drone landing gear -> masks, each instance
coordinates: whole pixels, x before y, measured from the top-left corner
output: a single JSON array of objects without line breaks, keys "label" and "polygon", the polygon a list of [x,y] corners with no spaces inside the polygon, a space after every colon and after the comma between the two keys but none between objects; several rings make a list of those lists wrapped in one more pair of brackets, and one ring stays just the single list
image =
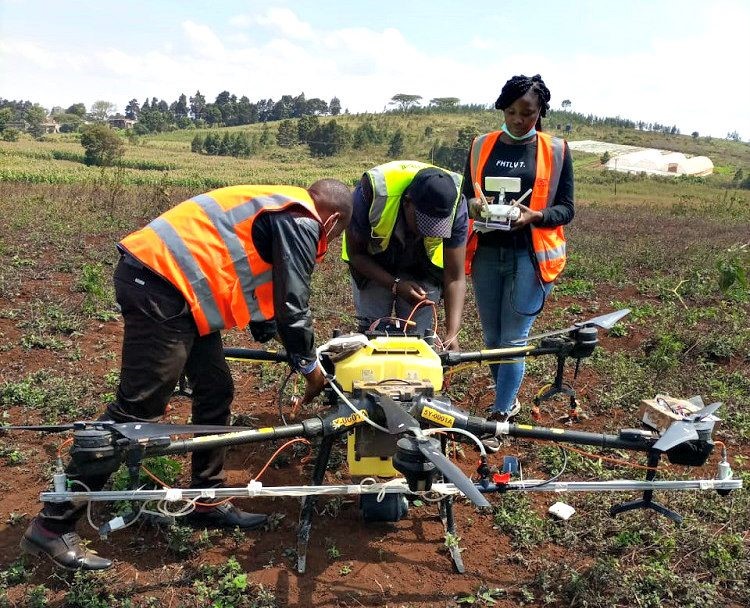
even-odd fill
[{"label": "drone landing gear", "polygon": [[[306,495],[302,500],[297,539],[297,571],[302,575],[306,570],[306,557],[315,505],[317,501],[317,495]],[[403,494],[391,494],[384,497],[386,504],[373,506],[370,497],[362,496],[367,512],[363,512],[364,520],[397,521],[406,514],[407,510]],[[322,485],[334,442],[338,436],[334,435],[322,439],[314,466],[312,483],[313,487]],[[453,539],[457,538],[452,496],[448,496],[440,502],[440,517],[447,537]],[[466,570],[461,556],[461,550],[457,543],[449,542],[448,544],[452,560],[457,572],[463,574]],[[441,445],[445,453],[446,439],[441,436]]]},{"label": "drone landing gear", "polygon": [[[440,503],[440,516],[447,539],[457,540],[457,535],[453,507],[453,498],[447,495]],[[457,572],[460,574],[465,574],[465,567],[461,555],[461,550],[457,542],[449,542],[447,543],[454,566]],[[447,441],[445,435],[441,435],[441,449],[445,453]]]},{"label": "drone landing gear", "polygon": [[[297,550],[297,571],[301,574],[305,572],[306,568],[306,554],[311,528],[314,509],[317,499],[316,495],[308,495],[302,498],[301,510],[298,529]],[[337,436],[326,436],[322,439],[317,458],[316,458],[314,467],[312,485],[317,486],[322,485],[325,473],[332,449],[333,444]]]},{"label": "drone landing gear", "polygon": [[[559,419],[562,422],[575,422],[584,416],[580,408],[576,396],[576,392],[569,383],[563,381],[564,367],[566,356],[558,356],[556,373],[553,383],[545,386],[533,399],[532,416],[535,420],[541,419],[541,403],[557,395],[561,394],[569,397],[569,410],[567,414]],[[579,370],[580,358],[576,362],[575,376],[577,376]]]},{"label": "drone landing gear", "polygon": [[[610,508],[610,515],[613,517],[620,513],[632,510],[641,509],[651,509],[675,522],[678,525],[682,525],[683,517],[659,503],[652,500],[653,494],[653,490],[645,490],[642,499],[627,502],[614,506]],[[655,478],[657,465],[660,458],[660,453],[654,450],[649,453],[648,464],[649,469],[646,475],[646,481],[651,481]]]}]

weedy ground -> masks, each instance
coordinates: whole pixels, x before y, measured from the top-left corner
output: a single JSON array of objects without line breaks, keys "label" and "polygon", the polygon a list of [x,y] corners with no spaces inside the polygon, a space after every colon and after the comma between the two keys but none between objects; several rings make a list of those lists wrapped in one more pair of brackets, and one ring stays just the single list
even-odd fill
[{"label": "weedy ground", "polygon": [[[117,560],[113,570],[101,575],[59,573],[46,563],[19,556],[18,539],[38,507],[37,494],[47,486],[60,437],[24,433],[0,435],[0,606],[148,607],[239,606],[583,606],[750,606],[750,501],[747,489],[724,498],[708,492],[668,493],[658,497],[686,518],[681,528],[645,510],[610,519],[608,506],[632,497],[612,494],[508,494],[492,497],[493,513],[480,513],[464,501],[457,502],[457,535],[446,538],[430,504],[415,503],[408,517],[395,525],[363,525],[355,501],[339,498],[319,502],[304,577],[295,574],[297,500],[238,501],[242,507],[270,512],[272,524],[262,533],[196,531],[180,524],[169,528],[138,525],[102,541],[82,523],[81,532],[100,552]],[[734,474],[750,481],[750,292],[741,279],[748,270],[749,194],[732,188],[724,170],[712,179],[671,181],[600,174],[595,157],[577,155],[578,215],[567,231],[571,253],[568,266],[536,324],[535,331],[551,329],[622,307],[633,309],[583,364],[575,386],[586,418],[573,427],[601,432],[636,426],[639,400],[661,393],[724,402],[717,436],[728,445]],[[0,415],[4,424],[71,421],[92,418],[111,398],[117,382],[121,326],[110,287],[117,239],[198,190],[181,178],[191,175],[240,181],[240,168],[250,166],[246,181],[302,183],[309,175],[329,175],[353,182],[364,167],[384,160],[376,150],[352,160],[306,161],[300,151],[277,151],[255,160],[190,158],[176,134],[128,150],[146,169],[91,170],[79,164],[69,141],[3,143],[4,178],[0,185]],[[313,303],[318,341],[355,326],[348,277],[335,245],[313,278]],[[278,424],[277,393],[286,373],[280,366],[235,365],[236,414],[262,426]],[[452,373],[447,391],[457,405],[481,414],[493,399],[486,367]],[[527,476],[552,476],[563,458],[558,447],[511,439],[500,454],[519,454]],[[640,478],[642,472],[569,452],[566,479]],[[258,444],[230,449],[228,467],[232,485],[245,484],[278,446]],[[266,485],[300,484],[311,477],[305,449],[287,452],[265,475]],[[529,362],[521,397],[525,406],[521,421],[531,422],[528,405],[539,388],[552,380],[555,362],[540,358]],[[480,348],[482,336],[470,292],[460,339],[464,349]],[[661,474],[668,478],[715,475],[718,449],[700,472],[670,465]],[[545,509],[560,498],[572,505],[577,513],[566,522],[549,519]],[[161,474],[185,483],[188,460],[155,463]],[[8,164],[20,157],[29,161],[23,170],[54,178],[11,181]],[[542,424],[555,425],[568,408],[563,400],[544,403]],[[331,481],[347,478],[343,445],[337,445],[328,474]],[[450,544],[460,545],[468,574],[453,574],[447,550]],[[189,402],[175,398],[165,420],[187,422]],[[476,459],[468,446],[456,451],[461,466],[470,473]],[[257,346],[242,332],[229,332],[227,344]],[[748,159],[737,151],[725,157],[729,169]],[[160,174],[151,183],[127,177],[140,171]],[[97,506],[92,517],[103,522],[108,512]],[[168,157],[170,167],[147,168]],[[640,464],[635,455],[610,454]]]}]

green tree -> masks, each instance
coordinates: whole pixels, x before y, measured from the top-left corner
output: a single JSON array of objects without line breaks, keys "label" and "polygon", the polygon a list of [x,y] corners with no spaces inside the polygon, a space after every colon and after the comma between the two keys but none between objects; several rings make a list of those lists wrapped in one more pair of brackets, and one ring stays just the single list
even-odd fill
[{"label": "green tree", "polygon": [[47,113],[45,109],[37,104],[35,104],[27,109],[25,113],[24,118],[28,124],[28,131],[33,137],[38,138],[45,134],[45,130],[43,125],[47,118]]},{"label": "green tree", "polygon": [[333,97],[328,105],[328,111],[332,116],[336,116],[340,114],[341,110],[341,105],[340,101],[337,97]]},{"label": "green tree", "polygon": [[118,135],[111,129],[104,125],[93,125],[85,128],[82,133],[81,138],[81,144],[85,150],[85,161],[87,165],[110,166],[116,163],[124,154],[124,144]]},{"label": "green tree", "polygon": [[334,119],[317,127],[310,136],[310,140],[308,146],[312,155],[317,157],[332,156],[342,151],[348,145],[349,139],[349,134],[344,126],[338,125]]},{"label": "green tree", "polygon": [[221,137],[218,133],[214,132],[207,135],[205,139],[204,145],[204,149],[207,155],[218,155],[220,151],[221,145]]},{"label": "green tree", "polygon": [[398,93],[391,98],[389,105],[397,105],[399,110],[405,112],[419,105],[422,96],[409,94]]},{"label": "green tree", "polygon": [[297,144],[298,130],[293,120],[286,119],[281,121],[278,127],[276,139],[279,147],[290,148]]},{"label": "green tree", "polygon": [[568,99],[566,99],[561,102],[561,106],[563,110],[566,110],[570,108],[572,104],[572,102]]},{"label": "green tree", "polygon": [[233,155],[233,144],[232,140],[228,131],[225,131],[221,139],[221,142],[218,154],[224,156],[229,156]]},{"label": "green tree", "polygon": [[389,143],[388,156],[394,159],[401,157],[403,155],[405,146],[405,141],[404,134],[400,128],[392,137]]},{"label": "green tree", "polygon": [[203,113],[206,103],[205,97],[198,90],[194,96],[190,98],[190,113],[193,119],[197,120],[204,118]]},{"label": "green tree", "polygon": [[205,138],[202,134],[196,134],[193,139],[191,143],[191,151],[195,153],[202,153],[204,148]]},{"label": "green tree", "polygon": [[297,138],[299,143],[307,144],[310,138],[311,133],[319,126],[319,118],[315,115],[306,115],[299,119],[297,126]]},{"label": "green tree", "polygon": [[93,119],[99,122],[104,122],[109,116],[115,112],[116,108],[115,104],[104,100],[96,100],[91,107],[91,115]]},{"label": "green tree", "polygon": [[65,133],[75,132],[82,123],[82,118],[76,114],[64,113],[55,117],[60,126],[60,132]]},{"label": "green tree", "polygon": [[433,158],[433,162],[437,165],[456,171],[460,171],[463,169],[469,149],[474,138],[478,135],[478,130],[474,127],[467,126],[459,129],[456,140],[453,144],[449,145],[438,144],[434,149]]},{"label": "green tree", "polygon": [[459,105],[460,99],[456,97],[438,97],[430,100],[429,105],[439,110],[442,110],[454,108]]},{"label": "green tree", "polygon": [[137,120],[140,114],[141,110],[138,101],[134,98],[129,101],[125,108],[124,114],[126,118],[133,120]]},{"label": "green tree", "polygon": [[14,112],[12,108],[8,107],[3,107],[5,108],[0,108],[0,132],[3,132],[8,124],[12,122],[14,117]]},{"label": "green tree", "polygon": [[259,142],[260,147],[265,148],[269,146],[272,141],[272,137],[268,125],[264,124],[262,128],[260,137]]},{"label": "green tree", "polygon": [[82,103],[76,103],[67,108],[65,112],[69,114],[74,114],[82,118],[86,115],[86,106]]}]

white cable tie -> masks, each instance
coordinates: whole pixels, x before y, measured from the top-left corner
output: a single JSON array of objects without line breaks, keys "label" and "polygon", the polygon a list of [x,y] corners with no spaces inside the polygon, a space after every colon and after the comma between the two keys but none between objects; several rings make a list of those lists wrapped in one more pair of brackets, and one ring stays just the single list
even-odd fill
[{"label": "white cable tie", "polygon": [[200,496],[200,498],[207,498],[211,499],[215,498],[216,494],[215,489],[211,488],[204,488],[206,489],[201,489]]},{"label": "white cable tie", "polygon": [[118,516],[109,521],[110,531],[115,531],[124,527],[125,527],[125,522],[122,516]]},{"label": "white cable tie", "polygon": [[247,488],[248,496],[253,497],[258,496],[261,491],[263,486],[262,482],[256,480],[252,480],[247,484]]},{"label": "white cable tie", "polygon": [[702,490],[707,490],[712,489],[716,486],[714,480],[699,480],[699,488]]},{"label": "white cable tie", "polygon": [[555,492],[561,493],[563,492],[567,492],[568,490],[568,484],[564,482],[560,482],[555,485]]},{"label": "white cable tie", "polygon": [[347,494],[362,494],[362,485],[348,485],[347,488]]},{"label": "white cable tie", "polygon": [[182,490],[178,488],[170,488],[166,489],[165,496],[164,500],[168,502],[173,502],[177,501],[182,500]]}]

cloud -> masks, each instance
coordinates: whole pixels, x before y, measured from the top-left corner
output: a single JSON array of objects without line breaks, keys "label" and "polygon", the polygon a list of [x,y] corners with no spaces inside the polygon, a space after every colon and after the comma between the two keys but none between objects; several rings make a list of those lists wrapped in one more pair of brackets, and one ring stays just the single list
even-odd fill
[{"label": "cloud", "polygon": [[47,105],[65,105],[82,100],[109,99],[124,106],[130,98],[159,97],[171,102],[183,92],[191,96],[199,88],[209,100],[224,90],[256,100],[301,92],[328,100],[335,95],[349,111],[381,111],[396,92],[421,95],[425,104],[433,97],[456,96],[464,103],[492,104],[506,79],[517,73],[541,73],[552,92],[554,108],[564,99],[571,99],[575,111],[677,125],[686,134],[693,130],[722,137],[736,128],[744,138],[750,137],[749,114],[743,110],[742,100],[750,97],[750,82],[739,67],[750,54],[750,39],[744,31],[749,11],[739,3],[735,12],[706,10],[706,18],[699,16],[702,29],[698,34],[660,34],[658,28],[648,44],[614,56],[561,48],[558,54],[511,44],[501,54],[495,40],[475,36],[457,46],[426,50],[416,35],[408,36],[398,27],[371,27],[315,28],[288,8],[270,7],[257,14],[236,15],[220,26],[184,19],[175,39],[146,40],[130,48],[113,44],[87,47],[85,39],[73,48],[66,40],[4,38],[0,43],[0,88],[6,96],[22,96]]},{"label": "cloud", "polygon": [[219,38],[210,27],[187,20],[182,23],[182,27],[187,39],[190,44],[192,49],[197,55],[213,59],[219,60],[223,58],[225,54],[225,49],[223,44]]}]

